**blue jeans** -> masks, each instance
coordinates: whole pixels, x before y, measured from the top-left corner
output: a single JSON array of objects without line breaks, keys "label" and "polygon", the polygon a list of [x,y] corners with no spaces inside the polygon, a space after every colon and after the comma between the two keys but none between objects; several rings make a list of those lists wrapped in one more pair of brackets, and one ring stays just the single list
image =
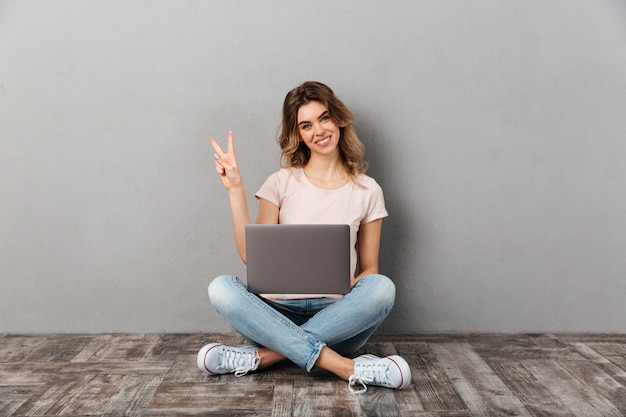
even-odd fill
[{"label": "blue jeans", "polygon": [[323,347],[326,346],[343,355],[354,353],[364,345],[390,312],[395,300],[395,286],[391,280],[383,275],[373,274],[361,278],[349,293],[340,299],[325,298],[292,300],[269,301],[248,291],[246,286],[236,277],[229,275],[218,276],[208,287],[210,301],[218,313],[249,341],[280,353],[302,368],[311,371]]}]

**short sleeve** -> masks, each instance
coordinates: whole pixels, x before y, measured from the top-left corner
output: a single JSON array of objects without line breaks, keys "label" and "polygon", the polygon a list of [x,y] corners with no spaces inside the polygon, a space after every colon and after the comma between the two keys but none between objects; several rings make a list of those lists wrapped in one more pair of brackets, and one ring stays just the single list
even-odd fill
[{"label": "short sleeve", "polygon": [[385,206],[383,191],[379,184],[375,180],[371,179],[371,183],[368,186],[369,196],[368,203],[368,207],[365,215],[361,223],[363,224],[371,222],[375,220],[383,218],[389,216]]},{"label": "short sleeve", "polygon": [[258,199],[264,199],[274,204],[279,207],[281,206],[280,185],[280,171],[278,171],[268,177],[267,179],[254,196]]}]

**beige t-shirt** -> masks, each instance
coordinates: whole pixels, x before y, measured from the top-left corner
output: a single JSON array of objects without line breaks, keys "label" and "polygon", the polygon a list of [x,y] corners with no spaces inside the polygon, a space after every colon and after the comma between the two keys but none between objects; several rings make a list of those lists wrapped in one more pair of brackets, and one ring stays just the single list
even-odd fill
[{"label": "beige t-shirt", "polygon": [[[355,274],[357,259],[356,243],[357,239],[357,233],[361,225],[387,216],[382,189],[374,179],[364,174],[359,175],[358,180],[364,188],[350,181],[340,188],[332,190],[318,188],[309,181],[302,168],[283,168],[270,176],[255,195],[257,199],[262,198],[279,207],[279,224],[349,224],[351,233],[350,243],[351,265],[351,272]],[[295,298],[293,295],[289,296],[284,295],[280,298]]]}]

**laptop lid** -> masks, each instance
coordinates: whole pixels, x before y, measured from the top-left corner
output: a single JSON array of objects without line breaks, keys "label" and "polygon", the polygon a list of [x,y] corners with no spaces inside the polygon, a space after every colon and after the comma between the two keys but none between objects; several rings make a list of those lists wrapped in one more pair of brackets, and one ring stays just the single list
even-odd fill
[{"label": "laptop lid", "polygon": [[290,224],[249,224],[246,228],[247,283],[249,291],[259,294],[347,294],[350,290],[350,230],[348,225]]}]

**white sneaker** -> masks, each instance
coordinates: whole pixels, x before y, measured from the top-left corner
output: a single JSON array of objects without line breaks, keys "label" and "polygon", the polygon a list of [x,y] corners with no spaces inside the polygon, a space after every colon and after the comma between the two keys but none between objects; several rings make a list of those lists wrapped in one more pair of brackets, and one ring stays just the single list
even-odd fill
[{"label": "white sneaker", "polygon": [[[354,374],[349,379],[349,389],[352,394],[360,394],[367,391],[367,385],[381,386],[391,388],[402,389],[408,386],[411,381],[411,372],[408,363],[401,357],[397,355],[389,356],[382,358],[374,355],[366,354],[355,358]],[[359,389],[352,388],[358,384],[362,387]]]},{"label": "white sneaker", "polygon": [[200,370],[215,375],[233,373],[238,377],[245,375],[249,372],[256,370],[259,366],[262,359],[258,356],[258,346],[246,346],[232,347],[217,343],[211,343],[201,348],[197,356],[197,364]]}]

